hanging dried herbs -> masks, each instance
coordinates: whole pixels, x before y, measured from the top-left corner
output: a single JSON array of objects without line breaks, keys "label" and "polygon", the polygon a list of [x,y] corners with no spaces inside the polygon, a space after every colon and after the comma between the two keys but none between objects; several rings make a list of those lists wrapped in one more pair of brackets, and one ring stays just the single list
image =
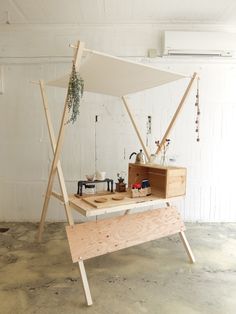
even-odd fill
[{"label": "hanging dried herbs", "polygon": [[70,77],[68,88],[67,96],[67,100],[66,100],[69,111],[71,111],[71,116],[69,120],[68,119],[68,123],[70,122],[74,123],[76,120],[79,113],[80,102],[83,95],[84,87],[84,81],[77,71],[76,70],[74,62],[73,61],[72,71]]}]

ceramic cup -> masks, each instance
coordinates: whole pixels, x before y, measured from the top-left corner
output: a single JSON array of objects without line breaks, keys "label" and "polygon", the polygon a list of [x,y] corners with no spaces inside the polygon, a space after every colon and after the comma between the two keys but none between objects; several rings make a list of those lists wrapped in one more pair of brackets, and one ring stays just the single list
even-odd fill
[{"label": "ceramic cup", "polygon": [[87,180],[89,181],[93,181],[94,179],[94,174],[89,174],[91,175],[86,175]]},{"label": "ceramic cup", "polygon": [[96,171],[96,179],[98,180],[102,180],[100,181],[105,180],[106,176],[106,172]]}]

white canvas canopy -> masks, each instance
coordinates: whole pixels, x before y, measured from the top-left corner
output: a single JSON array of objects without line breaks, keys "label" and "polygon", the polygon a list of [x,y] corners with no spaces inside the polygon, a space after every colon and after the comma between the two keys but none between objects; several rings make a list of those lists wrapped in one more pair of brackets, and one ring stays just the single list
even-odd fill
[{"label": "white canvas canopy", "polygon": [[[84,80],[85,87],[85,91],[109,95],[120,97],[168,83],[186,77],[180,74],[162,70],[146,65],[137,63],[94,51],[86,49],[84,53],[80,67],[79,72]],[[70,72],[68,74],[56,80],[48,82],[47,85],[55,86],[64,88],[68,87]]]}]

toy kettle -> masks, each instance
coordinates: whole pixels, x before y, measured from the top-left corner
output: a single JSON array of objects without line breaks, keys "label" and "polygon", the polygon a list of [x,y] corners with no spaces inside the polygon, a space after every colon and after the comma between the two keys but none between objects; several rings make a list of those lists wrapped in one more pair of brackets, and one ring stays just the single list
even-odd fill
[{"label": "toy kettle", "polygon": [[140,164],[146,164],[146,157],[141,148],[139,153],[134,152],[130,155],[129,159],[131,159],[133,155],[136,155],[136,158],[135,163]]}]

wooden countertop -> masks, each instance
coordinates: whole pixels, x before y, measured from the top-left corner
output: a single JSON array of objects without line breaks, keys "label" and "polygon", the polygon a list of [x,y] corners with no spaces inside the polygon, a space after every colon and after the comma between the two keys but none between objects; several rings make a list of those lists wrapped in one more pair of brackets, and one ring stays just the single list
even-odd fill
[{"label": "wooden countertop", "polygon": [[[87,202],[80,198],[74,195],[69,195],[69,203],[72,208],[76,210],[84,216],[87,217],[91,217],[101,215],[118,212],[126,211],[128,210],[141,208],[154,205],[158,205],[164,203],[170,202],[171,200],[181,198],[177,197],[167,199],[154,195],[136,198],[131,198],[129,192],[124,193],[120,193],[106,194],[105,197],[113,195],[123,195],[126,200],[114,201],[113,204],[109,203],[104,203],[97,208],[91,205]],[[57,198],[63,201],[62,196],[53,191],[52,195]],[[101,197],[101,193],[96,196]],[[90,195],[93,197],[96,195]],[[128,201],[127,203],[127,199],[129,199]]]}]

